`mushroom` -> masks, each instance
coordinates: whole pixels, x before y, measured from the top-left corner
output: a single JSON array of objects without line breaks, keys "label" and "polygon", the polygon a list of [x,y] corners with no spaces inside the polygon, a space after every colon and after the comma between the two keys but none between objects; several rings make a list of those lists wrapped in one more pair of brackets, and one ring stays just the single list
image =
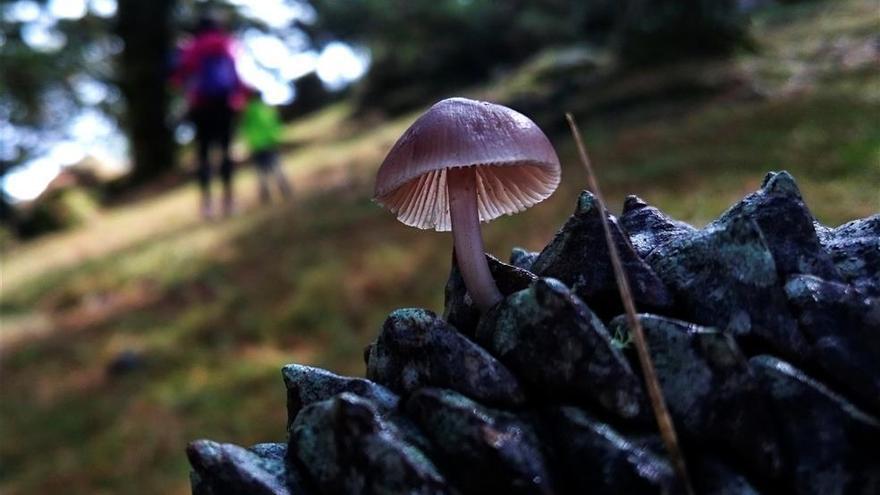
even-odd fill
[{"label": "mushroom", "polygon": [[397,215],[398,220],[409,226],[440,231],[452,231],[455,257],[469,294],[478,307],[484,312],[500,301],[502,297],[490,272],[484,249],[479,223],[522,211],[548,198],[558,186],[561,174],[559,160],[547,137],[533,121],[518,112],[500,105],[462,98],[449,98],[437,103],[415,121],[396,142],[378,170],[375,187],[375,200]]}]

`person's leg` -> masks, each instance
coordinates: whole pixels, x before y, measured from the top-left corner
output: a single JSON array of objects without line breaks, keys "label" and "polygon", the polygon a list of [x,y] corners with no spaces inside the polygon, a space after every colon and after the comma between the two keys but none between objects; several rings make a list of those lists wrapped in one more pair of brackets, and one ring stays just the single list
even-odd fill
[{"label": "person's leg", "polygon": [[197,177],[201,192],[200,210],[202,217],[208,219],[213,215],[210,188],[211,170],[209,156],[211,137],[210,123],[205,117],[204,112],[200,109],[193,109],[191,117],[196,130],[197,162]]},{"label": "person's leg", "polygon": [[218,127],[218,142],[221,149],[221,165],[220,172],[223,183],[223,206],[224,214],[228,216],[233,212],[234,204],[234,200],[232,179],[234,170],[234,166],[231,155],[231,142],[233,131],[233,121],[234,115],[232,109],[227,107],[222,107],[219,112],[217,123]]},{"label": "person's leg", "polygon": [[280,165],[277,150],[272,150],[269,152],[271,157],[270,162],[272,171],[275,176],[279,190],[285,199],[290,199],[293,193],[292,188],[283,170]]},{"label": "person's leg", "polygon": [[255,151],[252,157],[258,173],[258,182],[260,202],[264,205],[270,203],[269,179],[270,167],[271,163],[267,160],[270,158],[265,150]]}]

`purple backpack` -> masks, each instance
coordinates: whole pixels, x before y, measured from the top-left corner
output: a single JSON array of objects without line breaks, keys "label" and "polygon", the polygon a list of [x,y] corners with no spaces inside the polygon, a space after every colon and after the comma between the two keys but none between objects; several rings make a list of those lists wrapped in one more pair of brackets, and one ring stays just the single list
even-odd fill
[{"label": "purple backpack", "polygon": [[197,82],[197,92],[202,97],[212,99],[218,99],[230,96],[235,90],[240,82],[236,71],[234,58],[226,54],[217,54],[206,57],[201,62]]}]

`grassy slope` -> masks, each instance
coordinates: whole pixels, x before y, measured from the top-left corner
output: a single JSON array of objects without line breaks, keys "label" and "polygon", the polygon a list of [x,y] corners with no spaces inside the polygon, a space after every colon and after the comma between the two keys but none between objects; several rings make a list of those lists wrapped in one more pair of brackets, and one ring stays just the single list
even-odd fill
[{"label": "grassy slope", "polygon": [[[190,186],[110,212],[81,230],[44,239],[4,256],[0,376],[0,490],[4,493],[187,493],[184,442],[199,436],[247,444],[284,438],[284,398],[278,369],[285,362],[311,363],[345,373],[362,373],[361,351],[394,306],[423,306],[440,310],[450,248],[448,236],[405,228],[369,201],[372,172],[388,147],[413,116],[367,126],[346,122],[347,107],[342,103],[288,129],[288,139],[296,145],[284,158],[300,192],[293,206],[252,209],[229,221],[201,225],[195,214],[195,192]],[[677,217],[700,224],[758,185],[765,170],[787,168],[794,173],[815,215],[833,225],[880,210],[880,76],[876,67],[844,70],[832,40],[860,41],[880,28],[870,0],[853,0],[765,12],[756,26],[762,53],[742,57],[736,70],[772,94],[773,98],[720,98],[674,114],[645,115],[633,110],[610,125],[603,120],[582,118],[608,197],[615,207],[626,193],[637,193]],[[485,227],[488,248],[503,257],[514,244],[539,250],[568,215],[584,182],[567,137],[553,137],[565,165],[561,190],[546,203],[516,217],[501,219]],[[103,370],[114,355],[128,348],[144,353],[146,367],[121,377],[108,377]],[[515,91],[502,82],[473,94]],[[252,194],[253,176],[243,173],[239,188]],[[505,81],[528,79],[528,73]]]}]

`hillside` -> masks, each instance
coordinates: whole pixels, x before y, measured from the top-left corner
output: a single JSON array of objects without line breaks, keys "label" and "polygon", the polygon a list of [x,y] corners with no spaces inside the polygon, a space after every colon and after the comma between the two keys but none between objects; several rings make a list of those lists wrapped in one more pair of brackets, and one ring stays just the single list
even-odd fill
[{"label": "hillside", "polygon": [[[16,247],[3,255],[0,354],[0,483],[1,493],[188,493],[187,466],[182,447],[192,438],[209,437],[246,445],[283,436],[284,407],[279,368],[287,362],[309,363],[347,374],[362,371],[362,352],[392,308],[411,305],[440,311],[452,245],[448,235],[406,228],[371,201],[372,177],[385,152],[418,113],[387,120],[351,117],[351,106],[343,101],[287,127],[284,165],[296,185],[294,202],[258,208],[252,171],[241,173],[242,212],[230,220],[202,224],[198,216],[196,188],[190,185],[107,211],[85,226]],[[744,53],[730,63],[694,63],[622,74],[605,70],[601,58],[581,48],[547,53],[481,87],[462,89],[465,96],[501,100],[534,116],[548,129],[564,165],[562,186],[550,200],[518,216],[502,218],[484,227],[487,250],[504,259],[514,245],[539,250],[568,216],[585,181],[563,124],[562,112],[572,110],[578,115],[612,210],[619,210],[625,194],[637,194],[675,217],[701,226],[759,184],[766,170],[790,170],[817,218],[830,226],[880,211],[880,24],[874,0],[847,0],[765,10],[755,20],[756,53]]]}]

